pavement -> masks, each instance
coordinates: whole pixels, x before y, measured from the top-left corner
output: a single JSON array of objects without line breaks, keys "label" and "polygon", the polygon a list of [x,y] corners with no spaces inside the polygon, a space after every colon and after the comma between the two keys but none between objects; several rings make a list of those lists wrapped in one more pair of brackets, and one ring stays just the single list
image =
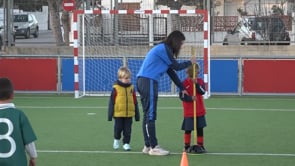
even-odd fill
[{"label": "pavement", "polygon": [[32,36],[28,39],[27,39],[22,36],[17,36],[16,39],[15,43],[15,47],[37,47],[52,46],[56,46],[55,38],[52,30],[40,30],[39,32],[39,36],[36,38],[35,38],[31,35]]}]

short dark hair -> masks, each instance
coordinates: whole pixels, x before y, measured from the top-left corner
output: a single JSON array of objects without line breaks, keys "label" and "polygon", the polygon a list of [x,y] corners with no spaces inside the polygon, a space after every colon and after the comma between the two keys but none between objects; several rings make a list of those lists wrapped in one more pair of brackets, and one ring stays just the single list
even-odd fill
[{"label": "short dark hair", "polygon": [[13,86],[11,81],[7,78],[3,77],[1,78],[0,79],[0,100],[5,100],[10,99],[12,95],[14,90],[13,91]]},{"label": "short dark hair", "polygon": [[176,58],[177,58],[184,40],[185,40],[185,36],[184,35],[181,31],[177,30],[176,30],[172,32],[168,35],[168,36],[163,42],[172,48],[173,53],[175,57]]}]

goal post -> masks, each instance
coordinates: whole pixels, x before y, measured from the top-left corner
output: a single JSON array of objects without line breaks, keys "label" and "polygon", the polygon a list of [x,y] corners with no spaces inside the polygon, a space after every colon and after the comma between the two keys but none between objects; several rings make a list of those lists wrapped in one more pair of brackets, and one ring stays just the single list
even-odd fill
[{"label": "goal post", "polygon": [[[179,30],[183,32],[186,38],[185,43],[177,60],[182,61],[190,59],[192,55],[191,49],[195,47],[196,57],[201,69],[200,74],[206,85],[206,91],[205,98],[210,97],[210,37],[209,39],[210,29],[208,11],[204,10],[75,10],[73,13],[72,27],[73,43],[74,65],[74,90],[75,98],[86,96],[109,96],[112,89],[112,84],[117,78],[117,71],[119,67],[125,65],[131,70],[132,74],[131,80],[134,86],[136,86],[136,75],[147,52],[155,45],[163,40],[171,32],[175,30]],[[159,96],[173,96],[178,95],[178,89],[170,79],[166,73],[161,78],[159,85]],[[186,77],[185,70],[176,72],[182,81]]]}]

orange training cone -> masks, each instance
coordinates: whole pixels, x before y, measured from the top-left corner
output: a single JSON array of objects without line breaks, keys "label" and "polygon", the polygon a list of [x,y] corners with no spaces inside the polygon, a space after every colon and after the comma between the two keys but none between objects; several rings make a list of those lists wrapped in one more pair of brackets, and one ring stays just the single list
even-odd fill
[{"label": "orange training cone", "polygon": [[182,157],[181,161],[180,166],[189,166],[187,155],[185,151],[182,153]]}]

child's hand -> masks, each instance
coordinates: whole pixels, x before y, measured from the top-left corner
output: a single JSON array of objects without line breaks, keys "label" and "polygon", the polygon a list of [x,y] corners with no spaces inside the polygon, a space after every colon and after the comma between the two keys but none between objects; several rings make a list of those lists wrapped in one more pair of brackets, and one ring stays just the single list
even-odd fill
[{"label": "child's hand", "polygon": [[193,79],[194,78],[190,79],[194,82],[192,83],[197,83],[197,78]]},{"label": "child's hand", "polygon": [[190,60],[192,64],[196,64],[196,57],[192,56],[194,57],[190,57],[192,58]]},{"label": "child's hand", "polygon": [[29,161],[29,166],[36,166],[36,162],[35,158],[31,158]]},{"label": "child's hand", "polygon": [[196,100],[196,96],[192,96],[192,100],[195,101]]}]

